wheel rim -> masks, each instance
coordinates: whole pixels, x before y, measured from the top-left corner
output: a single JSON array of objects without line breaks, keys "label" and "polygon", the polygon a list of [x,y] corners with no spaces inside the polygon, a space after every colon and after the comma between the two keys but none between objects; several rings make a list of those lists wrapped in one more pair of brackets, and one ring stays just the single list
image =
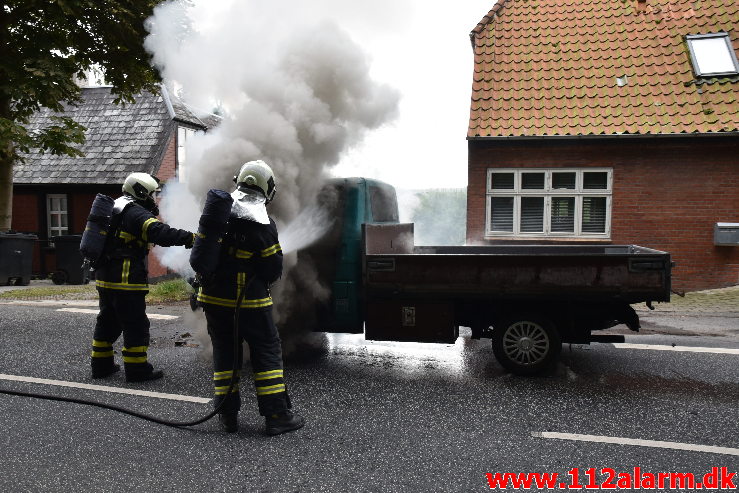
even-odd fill
[{"label": "wheel rim", "polygon": [[540,324],[529,321],[517,321],[509,326],[506,330],[503,339],[503,348],[506,356],[512,361],[520,365],[527,366],[534,365],[543,361],[549,352],[550,348],[550,340],[545,330]]}]

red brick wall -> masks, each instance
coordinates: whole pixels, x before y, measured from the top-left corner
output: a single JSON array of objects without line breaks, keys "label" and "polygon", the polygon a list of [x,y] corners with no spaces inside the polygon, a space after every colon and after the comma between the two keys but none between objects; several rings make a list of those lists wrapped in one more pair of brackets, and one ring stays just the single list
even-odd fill
[{"label": "red brick wall", "polygon": [[22,232],[36,233],[40,230],[39,219],[38,201],[37,194],[17,191],[14,191],[12,209],[12,220],[11,229]]},{"label": "red brick wall", "polygon": [[711,138],[606,139],[509,141],[493,142],[469,141],[467,237],[469,243],[484,242],[485,214],[486,170],[491,167],[613,167],[613,197],[611,242],[615,244],[637,244],[670,252],[677,265],[673,271],[673,285],[675,289],[692,290],[722,287],[739,283],[739,246],[713,246],[713,228],[715,222],[739,222],[739,139]]},{"label": "red brick wall", "polygon": [[[38,198],[36,193],[23,192],[14,190],[13,196],[11,229],[19,232],[35,234],[40,237],[39,210]],[[40,273],[41,257],[42,250],[40,241],[36,241],[33,249],[32,272],[35,274]]]},{"label": "red brick wall", "polygon": [[[164,182],[175,177],[176,169],[176,130],[171,135],[167,145],[166,150],[163,156],[162,161],[156,174],[157,178]],[[150,278],[155,279],[172,273],[168,269],[161,264],[153,253],[150,253],[148,257],[148,269]]]}]

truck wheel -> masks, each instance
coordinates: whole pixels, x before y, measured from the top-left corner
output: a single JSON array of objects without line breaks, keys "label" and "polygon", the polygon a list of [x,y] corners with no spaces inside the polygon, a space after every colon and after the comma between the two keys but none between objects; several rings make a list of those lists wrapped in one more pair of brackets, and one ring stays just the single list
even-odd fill
[{"label": "truck wheel", "polygon": [[554,325],[546,319],[538,316],[516,316],[508,318],[494,329],[492,339],[492,347],[496,358],[502,366],[511,372],[518,375],[533,375],[545,369],[555,361],[561,349],[561,339]]}]

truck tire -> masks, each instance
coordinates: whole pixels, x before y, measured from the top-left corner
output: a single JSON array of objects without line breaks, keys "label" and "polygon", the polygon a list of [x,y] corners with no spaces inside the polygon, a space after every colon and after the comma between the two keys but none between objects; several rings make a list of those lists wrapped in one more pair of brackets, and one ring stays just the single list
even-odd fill
[{"label": "truck tire", "polygon": [[501,323],[497,324],[493,331],[492,340],[492,349],[497,360],[504,368],[517,375],[527,376],[539,373],[552,365],[557,358],[561,350],[561,338],[553,323],[543,317],[537,315],[531,316],[521,315],[508,317]]}]

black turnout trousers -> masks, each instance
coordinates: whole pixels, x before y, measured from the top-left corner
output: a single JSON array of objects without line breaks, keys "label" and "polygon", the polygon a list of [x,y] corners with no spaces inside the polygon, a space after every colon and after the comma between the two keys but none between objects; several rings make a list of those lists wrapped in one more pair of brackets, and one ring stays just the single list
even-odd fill
[{"label": "black turnout trousers", "polygon": [[[223,409],[226,412],[238,412],[241,404],[238,382],[243,363],[241,345],[244,340],[249,347],[253,375],[260,414],[264,416],[279,414],[291,408],[291,404],[282,373],[283,365],[281,343],[277,328],[273,321],[271,307],[258,309],[240,309],[239,318],[239,341],[237,366],[233,369],[234,357],[234,309],[205,305],[204,309],[208,330],[213,347],[214,382],[216,386],[215,406],[219,405],[223,399],[228,399]],[[225,392],[235,376],[237,383],[228,398]],[[222,391],[219,396],[219,387]]]},{"label": "black turnout trousers", "polygon": [[98,289],[99,299],[99,312],[94,332],[94,339],[113,343],[123,334],[124,347],[131,347],[148,346],[150,341],[150,322],[146,314],[145,291],[134,291],[128,292],[103,289]]}]

